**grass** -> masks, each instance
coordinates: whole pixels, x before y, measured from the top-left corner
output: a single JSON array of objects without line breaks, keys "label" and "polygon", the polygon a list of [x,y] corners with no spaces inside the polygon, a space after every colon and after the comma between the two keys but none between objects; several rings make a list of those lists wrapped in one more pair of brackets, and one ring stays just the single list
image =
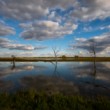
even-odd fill
[{"label": "grass", "polygon": [[[46,62],[51,61],[56,61],[55,57],[15,57],[14,61],[15,60],[16,61],[24,62],[29,61],[43,61],[45,62],[48,61]],[[59,57],[58,56],[57,61],[94,61],[94,57]],[[110,57],[97,57],[96,56],[95,61],[100,62],[104,61],[105,62],[110,62]],[[9,57],[0,57],[0,61],[13,61],[13,60],[13,58]]]},{"label": "grass", "polygon": [[39,93],[34,90],[28,90],[30,91],[25,91],[17,92],[13,94],[3,93],[0,94],[0,110],[110,110],[110,102],[109,98],[105,97],[98,96],[94,98],[94,97],[75,96],[66,96],[62,94],[58,94],[48,95],[44,93]]}]

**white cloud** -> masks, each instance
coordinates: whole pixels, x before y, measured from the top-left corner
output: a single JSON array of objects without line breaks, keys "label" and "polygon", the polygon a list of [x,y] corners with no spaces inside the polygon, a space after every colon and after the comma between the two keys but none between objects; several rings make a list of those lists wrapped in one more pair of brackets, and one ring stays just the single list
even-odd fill
[{"label": "white cloud", "polygon": [[75,17],[81,20],[86,20],[84,21],[89,20],[100,19],[104,19],[110,16],[110,1],[108,0],[82,0],[80,3],[79,7],[77,7],[77,9],[73,11],[72,15],[71,16]]},{"label": "white cloud", "polygon": [[110,30],[110,25],[105,25],[107,26],[102,26],[98,28],[101,30],[107,29]]},{"label": "white cloud", "polygon": [[9,18],[13,18],[19,20],[30,20],[34,19],[47,15],[49,13],[49,9],[52,9],[58,7],[62,8],[66,8],[72,5],[76,4],[76,0],[60,0],[62,1],[56,0],[50,0],[52,1],[48,0],[0,0],[0,15],[2,15]]},{"label": "white cloud", "polygon": [[42,16],[47,14],[48,12],[48,8],[44,6],[43,1],[44,0],[0,0],[0,14],[4,16],[9,18],[13,18],[19,20],[30,20],[41,17]]},{"label": "white cloud", "polygon": [[20,36],[25,39],[29,39],[44,40],[56,38],[60,38],[68,34],[72,34],[75,29],[77,29],[77,25],[73,23],[68,23],[70,22],[63,24],[65,25],[61,25],[60,23],[52,21],[47,20],[43,20],[41,21],[37,21],[30,24],[31,23],[27,24],[20,24],[20,25],[24,30],[21,34]]},{"label": "white cloud", "polygon": [[14,28],[7,25],[6,25],[4,21],[0,21],[0,36],[15,35],[14,34],[16,33]]},{"label": "white cloud", "polygon": [[57,29],[59,25],[59,23],[58,22],[48,21],[42,21],[38,23],[38,25],[43,26],[47,28],[52,28]]},{"label": "white cloud", "polygon": [[[42,41],[40,40],[45,40],[64,37],[66,35],[71,34],[77,29],[78,25],[79,24],[75,21],[89,21],[97,19],[104,19],[108,17],[110,17],[110,4],[109,0],[0,0],[0,16],[2,16],[5,20],[9,19],[20,20],[22,21],[19,26],[23,29],[21,33],[20,32],[20,37],[26,39],[32,39]],[[37,47],[30,45],[21,44],[12,42],[7,39],[0,39],[0,47],[3,48],[13,49],[24,50],[29,50],[42,49],[46,47],[44,46],[37,46]],[[0,21],[0,36],[4,36],[11,35],[15,34],[15,30],[14,28],[7,25],[6,25],[4,21]],[[93,38],[100,44],[100,49],[97,51],[101,51],[108,47],[110,38],[106,37],[108,35],[104,35],[100,36],[97,36]],[[92,28],[90,27],[86,27],[83,29],[87,32],[92,30]],[[99,28],[97,29],[110,29],[110,26],[104,26]],[[87,41],[83,38],[81,39],[77,39],[77,41],[82,42],[82,43]],[[69,8],[71,8],[72,6],[72,8],[71,12],[68,12]],[[86,48],[88,44],[89,43],[85,43]],[[3,42],[2,40],[4,40],[4,44]]]},{"label": "white cloud", "polygon": [[22,52],[15,51],[17,52],[13,51],[5,51],[2,53],[0,53],[0,57],[11,57],[12,55],[20,57],[21,57],[25,56],[23,57],[30,56],[28,57],[33,56],[37,55],[32,53],[34,52],[30,51],[22,51],[24,52],[20,51]]},{"label": "white cloud", "polygon": [[11,41],[9,39],[5,38],[0,38],[0,45],[6,43],[10,43]]},{"label": "white cloud", "polygon": [[86,38],[76,38],[75,40],[78,42],[83,42],[87,40]]},{"label": "white cloud", "polygon": [[28,51],[37,50],[45,49],[48,47],[40,45],[36,46],[28,45],[24,44],[14,43],[15,42],[5,38],[0,38],[0,48],[4,48],[12,50],[24,50]]},{"label": "white cloud", "polygon": [[[69,7],[73,7],[74,9],[71,15],[71,17],[80,19],[81,20],[90,20],[99,19],[97,18],[102,19],[106,18],[110,16],[110,1],[108,0],[75,0],[0,0],[0,15],[1,15],[7,18],[13,18],[19,20],[34,20],[39,18],[43,16],[47,16],[49,14],[49,10],[56,9],[54,8],[59,8],[63,10],[67,10]],[[52,14],[51,12],[50,18],[56,15],[55,14],[54,11]]]},{"label": "white cloud", "polygon": [[92,37],[92,38],[87,39],[83,38],[76,38],[76,41],[79,43],[70,45],[71,48],[74,49],[74,45],[76,49],[80,49],[84,50],[91,51],[91,42],[93,39],[95,47],[95,52],[96,50],[97,55],[103,55],[101,54],[106,55],[109,53],[110,45],[110,37],[109,33],[108,33],[101,35]]}]

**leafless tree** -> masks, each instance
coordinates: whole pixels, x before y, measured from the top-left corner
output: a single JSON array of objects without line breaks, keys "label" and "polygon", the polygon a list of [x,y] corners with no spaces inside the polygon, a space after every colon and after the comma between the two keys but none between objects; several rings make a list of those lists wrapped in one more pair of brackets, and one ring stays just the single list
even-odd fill
[{"label": "leafless tree", "polygon": [[93,40],[88,41],[90,42],[90,51],[89,51],[92,55],[92,57],[93,55],[95,59],[96,55],[96,44],[95,40],[91,39]]},{"label": "leafless tree", "polygon": [[94,70],[93,68],[94,72],[94,77],[96,74],[96,43],[94,39],[90,40],[90,52],[94,58],[94,62],[93,60],[94,64],[94,67],[93,65]]},{"label": "leafless tree", "polygon": [[56,47],[52,47],[53,52],[54,54],[55,60],[57,63],[58,54],[60,51],[61,50]]},{"label": "leafless tree", "polygon": [[57,77],[59,76],[59,72],[57,70],[57,64],[58,66],[57,62],[58,58],[57,60],[58,56],[59,51],[60,53],[60,49],[55,46],[53,47],[52,48],[54,54],[55,60],[54,64],[53,62],[51,62],[54,66],[55,68],[53,74],[54,75]]},{"label": "leafless tree", "polygon": [[10,56],[12,57],[13,68],[15,68],[15,56],[14,55]]}]

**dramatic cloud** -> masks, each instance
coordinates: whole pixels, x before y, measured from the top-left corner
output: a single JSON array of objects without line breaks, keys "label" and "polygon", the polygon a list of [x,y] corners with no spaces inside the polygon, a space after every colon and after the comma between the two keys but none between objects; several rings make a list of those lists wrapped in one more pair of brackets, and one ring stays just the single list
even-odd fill
[{"label": "dramatic cloud", "polygon": [[44,40],[56,38],[60,38],[68,34],[72,34],[75,29],[77,29],[77,25],[72,23],[66,23],[63,25],[62,25],[57,22],[46,20],[42,20],[44,21],[37,21],[33,23],[25,24],[23,23],[19,25],[25,30],[21,33],[21,37],[25,39],[35,39],[41,41],[39,40]]},{"label": "dramatic cloud", "polygon": [[[22,40],[24,44],[17,43],[13,42],[8,39],[5,39],[1,38],[0,41],[0,48],[6,48],[10,50],[39,50],[47,48],[47,47],[40,45],[42,46],[35,46],[35,42],[38,41],[48,40],[51,39],[64,38],[63,44],[64,42],[67,47],[67,43],[65,38],[63,37],[70,35],[70,40],[73,40],[72,39],[71,35],[76,36],[80,34],[85,34],[89,32],[92,33],[89,35],[94,35],[100,31],[101,33],[108,32],[110,31],[109,19],[110,17],[110,0],[0,0],[0,16],[2,21],[0,21],[0,36],[3,37],[7,36],[9,38],[9,35],[15,35],[9,39],[14,40],[19,39],[22,43]],[[82,43],[78,45],[77,43],[76,47],[86,49],[84,50],[89,50],[89,46],[90,46],[88,42],[95,39],[96,44],[97,48],[97,51],[102,53],[106,52],[110,52],[108,50],[110,49],[109,44],[109,34],[105,35],[97,36],[97,38],[93,38],[89,39],[81,38],[83,39],[76,39],[77,41],[82,42]],[[31,45],[27,45],[26,40],[29,40],[27,39],[31,39],[35,41],[32,41]],[[51,43],[46,45],[51,46]],[[97,25],[96,26],[93,24],[97,23]],[[12,26],[13,24],[14,28],[10,26]]]},{"label": "dramatic cloud", "polygon": [[0,36],[1,36],[14,35],[15,33],[15,29],[7,25],[2,21],[0,21]]},{"label": "dramatic cloud", "polygon": [[19,20],[30,20],[38,18],[48,14],[49,13],[49,9],[52,9],[56,7],[66,8],[72,5],[74,5],[75,2],[76,4],[76,1],[74,0],[60,0],[62,1],[56,0],[50,0],[52,1],[48,0],[18,0],[20,1],[16,0],[0,0],[0,15],[10,18],[13,18]]},{"label": "dramatic cloud", "polygon": [[17,42],[15,45],[15,43],[5,38],[0,38],[0,48],[4,48],[12,50],[25,50],[29,51],[36,50],[46,49],[48,47],[44,46],[40,46],[40,45],[35,47],[31,45],[18,44]]},{"label": "dramatic cloud", "polygon": [[43,0],[0,0],[0,13],[1,15],[9,18],[13,18],[19,20],[28,20],[37,18],[47,14],[48,12],[48,8],[45,7],[43,3]]},{"label": "dramatic cloud", "polygon": [[91,20],[98,19],[102,19],[106,18],[110,16],[110,1],[108,0],[81,0],[78,7],[76,8],[78,9],[76,9],[72,12],[71,16],[75,17],[81,20]]},{"label": "dramatic cloud", "polygon": [[74,7],[72,8],[74,9],[71,15],[71,17],[75,17],[80,19],[83,20],[89,20],[98,19],[96,18],[102,19],[110,16],[110,1],[108,0],[18,0],[0,0],[0,15],[1,15],[8,18],[13,18],[19,20],[31,20],[39,18],[43,16],[47,16],[48,15],[50,10],[58,8],[61,9],[66,10],[70,7]]},{"label": "dramatic cloud", "polygon": [[110,45],[110,35],[108,32],[107,34],[99,35],[101,36],[96,36],[92,38],[88,39],[82,38],[76,38],[77,44],[71,45],[72,48],[76,47],[78,49],[83,49],[89,51],[91,51],[91,45],[92,47],[91,42],[94,42],[94,46],[96,51],[96,53],[101,53],[99,54],[105,53],[106,55],[108,51],[109,53]]},{"label": "dramatic cloud", "polygon": [[0,45],[7,43],[10,43],[11,41],[5,38],[0,38]]}]

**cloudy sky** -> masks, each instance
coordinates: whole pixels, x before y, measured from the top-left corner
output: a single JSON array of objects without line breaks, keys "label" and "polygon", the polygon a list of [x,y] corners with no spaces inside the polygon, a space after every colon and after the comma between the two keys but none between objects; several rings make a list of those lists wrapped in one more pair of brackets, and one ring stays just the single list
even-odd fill
[{"label": "cloudy sky", "polygon": [[94,39],[96,48],[97,55],[104,56],[110,56],[110,4],[110,0],[0,0],[0,56],[9,56],[13,55],[20,56],[52,56],[53,52],[52,51],[52,47],[57,47],[55,48],[60,49],[59,55],[75,55],[77,54],[85,56],[85,55],[89,55],[89,41]]}]

